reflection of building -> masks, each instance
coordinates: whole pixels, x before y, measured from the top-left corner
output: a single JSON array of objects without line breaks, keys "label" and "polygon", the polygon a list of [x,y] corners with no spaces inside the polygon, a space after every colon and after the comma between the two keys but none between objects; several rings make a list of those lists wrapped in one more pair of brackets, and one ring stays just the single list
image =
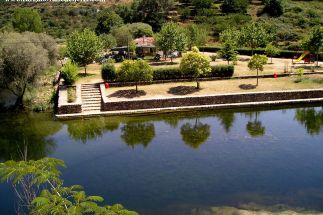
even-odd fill
[{"label": "reflection of building", "polygon": [[145,37],[138,38],[134,40],[135,43],[137,48],[136,52],[144,56],[150,56],[154,55],[156,51],[155,42],[154,38],[152,37],[147,37],[143,36]]}]

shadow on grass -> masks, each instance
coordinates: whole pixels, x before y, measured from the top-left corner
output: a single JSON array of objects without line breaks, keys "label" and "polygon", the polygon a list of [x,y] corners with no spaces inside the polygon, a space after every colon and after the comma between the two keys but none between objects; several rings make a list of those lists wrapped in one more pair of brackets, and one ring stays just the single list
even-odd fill
[{"label": "shadow on grass", "polygon": [[258,86],[251,84],[242,84],[238,86],[240,87],[238,88],[245,90],[249,90],[254,89]]},{"label": "shadow on grass", "polygon": [[146,92],[142,90],[138,90],[138,92],[137,92],[133,89],[129,90],[119,90],[115,92],[112,94],[108,95],[108,97],[126,98],[134,98],[144,96],[146,95]]},{"label": "shadow on grass", "polygon": [[78,78],[90,77],[96,75],[91,73],[84,74],[86,73],[78,73],[77,77],[78,75]]},{"label": "shadow on grass", "polygon": [[202,89],[196,89],[196,87],[194,86],[176,86],[178,87],[173,87],[169,89],[168,93],[170,94],[177,95],[186,95],[194,93],[199,91]]}]

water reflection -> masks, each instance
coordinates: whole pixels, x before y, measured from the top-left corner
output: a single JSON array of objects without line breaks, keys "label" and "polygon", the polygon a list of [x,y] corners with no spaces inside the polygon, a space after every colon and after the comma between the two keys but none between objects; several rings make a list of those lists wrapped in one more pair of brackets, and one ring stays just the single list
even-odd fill
[{"label": "water reflection", "polygon": [[297,109],[295,113],[295,119],[303,125],[306,129],[309,134],[313,135],[317,135],[322,131],[323,125],[323,108],[322,106],[321,110],[317,110],[314,108],[307,108]]},{"label": "water reflection", "polygon": [[185,124],[181,126],[181,130],[180,132],[184,143],[195,149],[199,148],[200,145],[206,142],[209,137],[210,133],[210,127],[208,124],[204,124],[199,121],[199,119],[197,119],[196,118],[195,123],[185,123]]},{"label": "water reflection", "polygon": [[137,145],[142,145],[145,147],[147,147],[151,141],[152,141],[155,136],[155,128],[153,123],[149,122],[127,122],[121,129],[122,133],[121,138],[127,145],[132,147],[133,148]]},{"label": "water reflection", "polygon": [[248,112],[250,113],[245,113],[246,116],[249,116],[250,120],[250,122],[249,120],[246,126],[246,129],[250,136],[255,137],[257,137],[265,135],[265,128],[262,124],[262,122],[258,119],[260,112]]},{"label": "water reflection", "polygon": [[28,159],[26,160],[35,159],[39,159],[44,157],[53,152],[56,146],[54,142],[50,136],[61,130],[62,124],[52,119],[49,114],[6,114],[1,114],[0,127],[0,160],[8,160],[12,159],[15,160]]},{"label": "water reflection", "polygon": [[112,122],[107,118],[101,117],[99,118],[85,119],[74,121],[67,121],[66,123],[68,127],[68,132],[70,137],[75,140],[78,141],[78,140],[82,142],[83,143],[85,143],[90,140],[94,140],[100,137],[104,134],[105,131],[113,131],[118,129],[120,124],[114,121]]},{"label": "water reflection", "polygon": [[235,120],[235,113],[233,112],[222,112],[218,114],[216,114],[216,115],[224,129],[226,133],[229,133],[231,128],[232,128],[233,125]]}]

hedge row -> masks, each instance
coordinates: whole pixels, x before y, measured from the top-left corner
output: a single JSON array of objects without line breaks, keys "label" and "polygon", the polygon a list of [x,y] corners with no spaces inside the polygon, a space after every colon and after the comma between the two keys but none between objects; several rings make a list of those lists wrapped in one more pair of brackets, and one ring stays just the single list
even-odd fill
[{"label": "hedge row", "polygon": [[[178,79],[193,78],[189,76],[182,73],[178,67],[176,68],[169,68],[159,69],[155,69],[153,73],[153,80],[167,80]],[[217,66],[212,66],[211,68],[211,72],[206,75],[200,77],[232,77],[234,72],[234,66],[232,65],[219,65]]]},{"label": "hedge row", "polygon": [[[292,58],[297,55],[297,56],[302,54],[304,52],[300,51],[282,50],[281,50],[280,54],[275,57],[286,58]],[[198,49],[202,52],[217,52],[222,48],[220,47],[203,46]],[[239,54],[251,56],[252,54],[252,50],[249,48],[238,48],[237,50]],[[254,50],[254,54],[265,54],[265,49],[263,48],[259,48]],[[319,56],[319,60],[322,61],[323,59],[323,53],[321,52]]]}]

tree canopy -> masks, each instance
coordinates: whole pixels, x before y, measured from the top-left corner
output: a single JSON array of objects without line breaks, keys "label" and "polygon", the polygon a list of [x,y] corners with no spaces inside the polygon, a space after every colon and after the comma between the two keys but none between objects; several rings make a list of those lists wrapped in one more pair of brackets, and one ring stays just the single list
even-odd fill
[{"label": "tree canopy", "polygon": [[85,67],[85,73],[86,75],[86,66],[91,63],[93,62],[93,61],[101,50],[102,48],[102,43],[100,39],[98,38],[94,32],[88,29],[85,29],[81,32],[75,32],[68,38],[67,42],[67,46],[68,54],[72,61],[76,63],[80,66],[81,66]]},{"label": "tree canopy", "polygon": [[188,41],[188,45],[190,49],[194,46],[202,46],[206,44],[208,40],[209,30],[206,26],[194,24],[191,24],[186,27]]},{"label": "tree canopy", "polygon": [[263,71],[263,66],[267,63],[268,59],[265,55],[258,55],[256,54],[252,56],[248,64],[249,69],[254,70],[256,70],[257,72],[257,85],[258,87],[258,70]]},{"label": "tree canopy", "polygon": [[113,11],[112,11],[109,9],[104,9],[106,10],[102,10],[99,14],[97,22],[97,27],[96,25],[95,31],[97,34],[101,34],[106,33],[104,34],[109,34],[113,27],[120,27],[123,23],[123,21],[121,17]]},{"label": "tree canopy", "polygon": [[39,33],[43,31],[43,25],[40,14],[37,10],[29,8],[18,8],[16,9],[15,9],[13,14],[12,21],[13,26],[17,31],[22,32],[28,31],[33,32]]},{"label": "tree canopy", "polygon": [[221,6],[222,12],[227,13],[245,13],[247,10],[248,4],[249,6],[249,1],[247,0],[224,0],[222,5]]},{"label": "tree canopy", "polygon": [[181,128],[181,132],[182,140],[188,145],[195,149],[196,149],[202,144],[206,142],[209,137],[210,133],[210,126],[207,124],[205,124],[201,123],[197,118],[194,124],[189,123],[185,123]]},{"label": "tree canopy", "polygon": [[145,148],[152,141],[155,136],[155,130],[154,125],[153,123],[145,122],[130,122],[126,124],[121,128],[122,133],[121,137],[128,146],[135,147],[135,145],[137,145],[142,144]]},{"label": "tree canopy", "polygon": [[318,57],[319,53],[323,46],[323,28],[320,26],[314,26],[308,37],[306,37],[303,43],[303,47],[307,50],[308,50],[316,54],[317,66],[318,64]]}]

